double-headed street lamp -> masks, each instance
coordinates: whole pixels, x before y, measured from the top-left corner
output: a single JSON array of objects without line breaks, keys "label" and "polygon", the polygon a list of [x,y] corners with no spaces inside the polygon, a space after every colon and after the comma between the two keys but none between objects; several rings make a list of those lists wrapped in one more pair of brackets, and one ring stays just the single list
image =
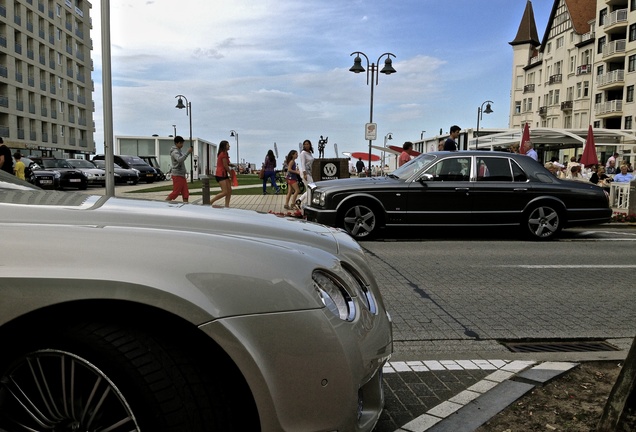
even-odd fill
[{"label": "double-headed street lamp", "polygon": [[239,149],[239,137],[238,132],[234,131],[236,130],[231,130],[230,132],[230,136],[233,137],[235,137],[236,142],[237,164],[238,170],[240,174],[240,168]]},{"label": "double-headed street lamp", "polygon": [[[491,104],[495,103],[493,101],[487,100],[482,103],[481,107],[478,107],[477,120],[476,140],[475,147],[476,151],[478,149],[479,131],[480,120],[481,120],[483,113],[488,114],[492,113],[493,111],[491,108]],[[485,111],[484,109],[484,105],[486,105]]]},{"label": "double-headed street lamp", "polygon": [[[186,108],[186,114],[189,118],[190,146],[193,147],[192,132],[192,119],[191,104],[185,96],[181,95],[174,96],[179,99],[177,103],[176,108],[181,109]],[[190,181],[192,184],[193,180],[194,169],[193,164],[194,154],[192,154],[190,158],[191,166],[190,177]],[[187,104],[182,103],[184,98]],[[175,133],[176,135],[176,128]]]},{"label": "double-headed street lamp", "polygon": [[[356,55],[353,66],[349,70],[355,73],[365,72],[365,68],[362,65],[360,54],[366,59],[367,65],[366,73],[367,75],[367,85],[369,85],[369,72],[371,72],[371,79],[370,84],[371,84],[370,107],[370,119],[369,123],[373,123],[374,86],[378,84],[379,73],[376,75],[379,65],[381,59],[385,56],[387,57],[384,63],[384,67],[378,72],[388,75],[397,72],[392,66],[391,56],[396,57],[393,53],[383,53],[378,59],[376,63],[370,63],[367,55],[361,52],[353,52],[350,56]],[[371,162],[372,140],[369,140],[369,156],[368,167],[370,173],[371,171]]]}]

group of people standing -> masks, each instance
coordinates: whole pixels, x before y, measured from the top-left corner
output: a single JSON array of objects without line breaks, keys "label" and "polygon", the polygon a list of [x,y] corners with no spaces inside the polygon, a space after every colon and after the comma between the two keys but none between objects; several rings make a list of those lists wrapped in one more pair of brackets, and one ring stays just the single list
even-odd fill
[{"label": "group of people standing", "polygon": [[[304,140],[299,158],[298,150],[291,150],[285,158],[284,165],[286,172],[287,191],[284,208],[288,210],[300,210],[302,202],[306,199],[307,191],[299,198],[300,190],[299,183],[301,179],[306,184],[313,183],[312,168],[314,160],[313,154],[314,150],[310,140]],[[184,202],[189,202],[189,191],[187,181],[187,173],[185,162],[192,154],[193,148],[189,147],[187,151],[182,151],[184,140],[181,136],[176,136],[170,152],[173,186],[173,190],[165,200],[174,201],[180,194]],[[215,174],[215,178],[222,190],[211,199],[210,204],[214,206],[218,200],[224,199],[225,207],[229,207],[232,193],[232,169],[238,166],[230,162],[229,152],[230,146],[229,141],[223,140],[219,144]],[[280,188],[276,183],[276,173],[277,162],[274,153],[270,148],[266,155],[262,167],[263,195],[267,195],[267,182],[269,181],[276,194],[280,194]]]}]

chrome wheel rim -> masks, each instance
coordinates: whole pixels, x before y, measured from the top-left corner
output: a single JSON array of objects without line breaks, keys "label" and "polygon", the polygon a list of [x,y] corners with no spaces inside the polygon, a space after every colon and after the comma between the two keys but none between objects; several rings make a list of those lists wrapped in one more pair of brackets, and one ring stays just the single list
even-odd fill
[{"label": "chrome wheel rim", "polygon": [[0,379],[0,427],[16,431],[48,430],[55,431],[93,431],[108,432],[141,431],[130,407],[121,393],[109,378],[93,364],[78,356],[67,352],[55,350],[39,350],[24,356]]},{"label": "chrome wheel rim", "polygon": [[528,219],[528,226],[532,234],[537,237],[542,238],[550,237],[557,232],[560,226],[560,219],[558,214],[552,207],[539,207],[533,210]]},{"label": "chrome wheel rim", "polygon": [[375,229],[376,221],[376,217],[373,211],[368,207],[360,205],[356,205],[347,211],[344,217],[344,227],[351,235],[359,238],[367,236]]}]

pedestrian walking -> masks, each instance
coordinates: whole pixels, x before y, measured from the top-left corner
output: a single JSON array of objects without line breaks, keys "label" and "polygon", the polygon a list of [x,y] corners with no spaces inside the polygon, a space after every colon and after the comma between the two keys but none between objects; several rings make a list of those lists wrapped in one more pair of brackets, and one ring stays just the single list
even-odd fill
[{"label": "pedestrian walking", "polygon": [[444,144],[444,150],[447,151],[456,151],[458,150],[458,146],[456,140],[458,139],[460,132],[461,128],[457,125],[453,125],[450,129],[450,134],[449,138],[447,138]]},{"label": "pedestrian walking", "polygon": [[298,156],[298,152],[295,150],[291,150],[288,155],[285,161],[287,166],[287,170],[286,179],[288,186],[288,188],[285,201],[284,208],[288,210],[294,209],[296,205],[289,206],[290,198],[292,203],[295,203],[297,197],[300,191],[298,182],[300,178],[300,171],[297,165],[296,160]]},{"label": "pedestrian walking", "polygon": [[266,189],[268,180],[270,181],[273,189],[275,189],[275,194],[280,194],[280,189],[276,183],[275,171],[276,167],[276,158],[273,151],[270,149],[267,154],[264,160],[263,167],[262,165],[263,175],[262,179],[263,181],[263,195],[268,194]]},{"label": "pedestrian walking", "polygon": [[193,146],[189,147],[185,154],[181,150],[184,144],[184,139],[180,136],[176,136],[174,139],[174,146],[170,149],[172,182],[173,182],[173,189],[166,199],[168,201],[173,201],[181,194],[184,203],[189,201],[189,190],[187,182],[187,173],[184,161],[193,153]]},{"label": "pedestrian walking", "polygon": [[218,199],[225,198],[225,207],[229,207],[232,191],[232,186],[229,173],[231,167],[236,167],[236,164],[230,163],[229,151],[230,147],[228,140],[224,140],[219,143],[219,149],[217,153],[217,162],[215,174],[215,178],[221,188],[221,192],[220,192],[214,196],[210,203],[212,206]]}]

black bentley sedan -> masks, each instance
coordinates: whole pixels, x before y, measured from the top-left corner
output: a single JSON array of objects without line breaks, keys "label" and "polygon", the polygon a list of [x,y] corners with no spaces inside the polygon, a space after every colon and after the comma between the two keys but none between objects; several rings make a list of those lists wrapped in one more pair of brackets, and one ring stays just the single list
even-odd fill
[{"label": "black bentley sedan", "polygon": [[565,227],[610,222],[612,213],[607,194],[603,189],[592,184],[558,179],[540,164],[527,156],[502,152],[466,151],[462,152],[437,152],[422,154],[385,177],[355,178],[317,182],[309,186],[310,198],[304,212],[308,220],[343,228],[355,239],[371,238],[380,228],[394,226],[426,227],[479,226],[517,226],[533,239],[550,239]]}]

